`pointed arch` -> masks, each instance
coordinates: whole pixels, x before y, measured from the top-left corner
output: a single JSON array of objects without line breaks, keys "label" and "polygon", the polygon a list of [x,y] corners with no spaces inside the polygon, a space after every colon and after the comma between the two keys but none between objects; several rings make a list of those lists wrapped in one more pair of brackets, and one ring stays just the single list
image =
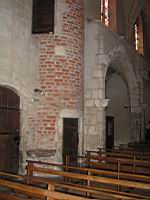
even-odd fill
[{"label": "pointed arch", "polygon": [[118,71],[122,76],[129,88],[129,92],[131,101],[131,112],[138,112],[138,108],[139,104],[138,100],[139,98],[139,87],[135,73],[133,69],[133,65],[130,61],[130,59],[126,53],[125,48],[122,46],[116,46],[111,49],[108,54],[109,60],[109,65],[112,64],[116,67],[116,71]]}]

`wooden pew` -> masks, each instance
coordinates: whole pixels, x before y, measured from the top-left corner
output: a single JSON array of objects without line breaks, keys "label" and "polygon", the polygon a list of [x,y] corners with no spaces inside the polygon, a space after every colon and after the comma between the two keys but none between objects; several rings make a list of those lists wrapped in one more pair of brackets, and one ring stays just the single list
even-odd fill
[{"label": "wooden pew", "polygon": [[114,159],[117,160],[122,160],[123,162],[127,162],[136,163],[138,165],[146,166],[150,166],[150,160],[146,160],[136,159],[136,157],[133,158],[131,155],[126,155],[118,153],[119,154],[110,153],[106,152],[105,154],[105,152],[100,154],[96,152],[87,151],[86,155],[84,155],[88,158],[89,157],[91,159],[95,159],[95,160],[99,158],[101,160],[102,157],[107,159],[108,157],[108,160]]},{"label": "wooden pew", "polygon": [[[45,189],[36,186],[32,186],[25,183],[19,183],[11,180],[7,180],[0,178],[0,186],[4,187],[12,190],[16,192],[13,195],[12,193],[0,192],[0,200],[22,200],[33,199],[50,200],[87,200],[90,198],[86,198],[62,193],[54,191],[54,188],[52,183],[51,182],[47,183],[49,188]],[[20,179],[24,180],[25,178],[23,176],[19,176],[19,180]],[[11,174],[8,174],[7,172],[7,178],[9,175],[11,179],[12,178]]]},{"label": "wooden pew", "polygon": [[[148,163],[150,163],[150,152],[146,152],[146,155],[145,152],[129,151],[123,151],[119,149],[102,149],[100,147],[98,151],[86,151],[86,154],[83,156],[78,157],[74,160],[77,160],[77,163],[71,163],[70,161],[72,160],[71,156],[66,156],[66,165],[73,165],[71,164],[78,166],[84,166],[87,162],[87,158],[91,156],[92,155],[97,155],[101,156],[114,158],[118,158],[123,159],[121,158],[130,159],[132,160],[128,160],[129,162],[135,159],[136,163],[134,162],[132,166],[137,168],[136,169],[138,170],[137,166],[139,166],[138,161],[139,159],[140,166],[141,168],[142,162],[144,166],[145,165],[145,161],[149,161],[146,165],[148,165]],[[116,170],[116,167],[114,166],[111,167],[110,165],[106,168],[109,169]],[[102,167],[103,169],[103,166]],[[128,169],[127,170],[128,172]],[[133,171],[134,173],[134,170]]]},{"label": "wooden pew", "polygon": [[[38,173],[42,173],[46,175],[55,175],[67,178],[62,181],[55,181],[54,186],[57,190],[57,187],[66,188],[67,188],[72,191],[80,192],[85,194],[85,193],[89,196],[93,196],[98,198],[99,199],[97,196],[101,197],[101,199],[103,194],[103,199],[109,198],[118,199],[150,199],[150,196],[139,195],[135,194],[129,194],[122,190],[125,188],[130,188],[128,187],[146,190],[150,190],[150,178],[146,176],[139,176],[131,174],[122,174],[117,173],[117,172],[113,174],[106,171],[105,172],[103,171],[86,168],[67,166],[59,165],[59,167],[62,167],[68,170],[73,170],[73,172],[69,171],[66,172],[58,170],[50,169],[50,166],[58,166],[57,164],[38,162],[32,161],[28,161],[28,164],[27,169],[28,175],[25,177],[30,181],[48,184],[50,180],[50,178],[38,177],[34,177],[34,172]],[[79,180],[82,182],[79,184],[75,184],[75,183],[64,181],[67,180]],[[116,191],[118,190],[118,186],[122,187],[121,188],[121,191]],[[139,178],[143,178],[143,183],[141,180],[137,181]],[[131,175],[131,180],[128,180],[128,179],[130,175]],[[136,181],[130,181],[134,178],[135,178]],[[47,164],[47,168],[44,166]],[[99,188],[98,185],[102,185]],[[126,178],[122,178],[125,177],[126,175]]]},{"label": "wooden pew", "polygon": [[86,157],[86,161],[87,166],[92,167],[98,167],[99,169],[103,169],[112,170],[120,172],[127,172],[141,174],[145,174],[149,175],[150,173],[150,161],[148,160],[141,160],[125,158],[115,157],[111,157],[104,154],[102,155],[88,153],[85,157]]},{"label": "wooden pew", "polygon": [[[62,170],[68,171],[72,171],[83,174],[88,174],[93,175],[91,174],[97,175],[104,176],[102,177],[107,177],[116,178],[122,180],[127,180],[138,181],[146,183],[150,183],[150,176],[140,175],[128,173],[117,172],[104,170],[98,170],[90,168],[80,167],[67,166],[50,163],[40,162],[33,161],[29,161],[31,167],[31,162],[33,167],[33,163],[36,164],[36,163],[39,164],[43,165],[47,164],[50,168],[50,166],[57,166],[62,167]],[[33,171],[32,173],[31,170],[29,174],[33,174]],[[118,186],[117,188],[119,188]]]},{"label": "wooden pew", "polygon": [[26,200],[26,198],[22,198],[17,196],[15,196],[11,194],[7,194],[3,192],[0,192],[0,199],[3,200]]},{"label": "wooden pew", "polygon": [[87,151],[92,153],[94,153],[94,152],[100,155],[103,154],[105,154],[109,156],[109,154],[112,158],[113,156],[115,157],[130,158],[142,160],[150,160],[150,152],[147,151],[147,152],[135,150],[127,149],[128,148],[122,149],[110,149],[98,148],[98,151]]},{"label": "wooden pew", "polygon": [[[90,173],[91,174],[106,175],[106,177],[118,177],[118,175],[126,178],[126,179],[137,180],[141,181],[142,183],[142,180],[148,183],[150,182],[150,176],[138,174],[128,173],[122,172],[118,172],[105,170],[91,169],[93,168],[81,167],[71,166],[55,163],[51,163],[38,161],[34,161],[28,160],[28,164],[26,168],[27,170],[27,176],[29,175],[33,176],[33,172],[34,171],[30,170],[30,166],[35,166],[36,164],[40,166],[45,166],[45,165],[50,168],[53,167],[61,169],[63,171],[70,171],[77,172],[82,174],[86,174]],[[8,175],[5,173],[1,172],[0,174]]]},{"label": "wooden pew", "polygon": [[[122,153],[117,153],[117,155],[113,155],[112,157],[110,152],[105,153],[105,152],[100,155],[99,154],[97,151],[87,151],[87,153],[84,158],[83,156],[82,159],[82,163],[76,163],[76,166],[85,166],[85,163],[87,167],[94,167],[96,168],[109,170],[127,172],[139,174],[145,174],[149,175],[150,173],[150,160],[146,160],[136,159],[136,157],[132,158],[132,154],[127,154],[127,156],[126,157],[126,153],[122,159]],[[66,161],[70,160],[68,155]],[[66,164],[70,164],[70,162],[66,162]]]},{"label": "wooden pew", "polygon": [[86,151],[86,155],[87,153],[90,154],[95,154],[102,155],[104,154],[111,157],[115,157],[128,158],[139,160],[150,160],[150,152],[134,151],[128,150],[112,149],[108,149],[98,148],[98,150],[92,151]]}]

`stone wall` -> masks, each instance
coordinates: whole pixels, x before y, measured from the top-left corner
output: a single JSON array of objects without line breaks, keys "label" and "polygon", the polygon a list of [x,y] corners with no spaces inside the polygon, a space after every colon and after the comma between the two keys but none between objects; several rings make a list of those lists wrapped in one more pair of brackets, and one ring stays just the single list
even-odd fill
[{"label": "stone wall", "polygon": [[[130,123],[128,121],[126,128],[124,132],[124,137],[120,137],[120,139],[116,142],[117,144],[126,142],[127,143],[131,141],[138,141],[143,138],[144,133],[143,120],[143,89],[142,72],[145,64],[143,58],[137,54],[137,52],[121,37],[111,31],[97,20],[94,15],[93,20],[89,20],[88,16],[92,14],[85,11],[85,47],[84,62],[85,66],[84,75],[85,76],[84,81],[84,121],[84,150],[90,149],[93,150],[98,147],[105,147],[106,138],[105,121],[106,114],[105,110],[111,100],[107,99],[105,92],[105,81],[107,68],[112,65],[115,66],[116,71],[121,75],[126,84],[129,96],[129,109]],[[118,122],[117,130],[122,130],[119,124]],[[122,117],[124,121],[127,117]],[[86,5],[88,6],[88,2]],[[127,133],[127,137],[125,136]]]}]

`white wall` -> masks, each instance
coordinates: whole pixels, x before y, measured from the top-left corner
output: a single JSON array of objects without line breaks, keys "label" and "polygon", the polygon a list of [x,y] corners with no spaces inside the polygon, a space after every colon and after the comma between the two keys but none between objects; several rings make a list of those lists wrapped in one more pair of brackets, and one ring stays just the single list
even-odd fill
[{"label": "white wall", "polygon": [[0,3],[0,48],[0,84],[8,85],[12,87],[17,90],[20,95],[28,96],[32,93],[33,89],[37,84],[37,44],[36,39],[31,34],[32,7],[32,0],[1,0]]},{"label": "white wall", "polygon": [[[0,0],[0,85],[5,85],[13,89],[20,97],[20,117],[21,115],[20,124],[20,134],[21,138],[20,147],[20,162],[21,166],[25,165],[24,161],[26,160],[26,156],[23,150],[24,138],[23,131],[27,126],[27,119],[34,106],[32,101],[34,88],[38,87],[37,82],[37,73],[38,51],[38,47],[37,49],[38,44],[36,38],[31,33],[32,9],[32,0]],[[22,170],[20,167],[20,173]]]}]

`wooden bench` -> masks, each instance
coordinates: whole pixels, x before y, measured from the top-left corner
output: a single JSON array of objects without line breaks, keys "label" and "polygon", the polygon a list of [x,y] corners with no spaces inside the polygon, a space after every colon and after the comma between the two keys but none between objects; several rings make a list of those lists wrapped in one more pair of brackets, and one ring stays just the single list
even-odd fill
[{"label": "wooden bench", "polygon": [[[24,177],[29,181],[39,183],[44,183],[47,185],[53,181],[53,183],[55,190],[62,189],[67,189],[74,194],[79,193],[80,195],[94,197],[98,199],[150,199],[150,194],[144,194],[150,190],[150,178],[147,176],[129,174],[114,172],[104,171],[86,168],[77,167],[60,165],[51,163],[40,162],[36,161],[28,161],[27,170],[27,175]],[[141,191],[142,189],[143,194],[137,194],[130,190],[133,194],[126,193],[127,188],[137,189]],[[45,177],[35,177],[33,173],[48,175],[48,179]],[[64,178],[60,180],[55,180],[51,177],[49,175],[55,175]],[[60,168],[60,170],[52,169],[50,167],[55,167]],[[74,183],[78,180],[79,183]],[[62,170],[65,169],[65,171]]]},{"label": "wooden bench", "polygon": [[22,197],[15,196],[11,194],[7,194],[3,192],[0,192],[0,199],[3,200],[27,200],[24,198],[20,198]]},{"label": "wooden bench", "polygon": [[150,166],[150,160],[143,160],[140,158],[136,158],[136,156],[132,156],[134,155],[130,154],[131,155],[127,154],[117,153],[101,152],[101,153],[93,151],[87,151],[86,155],[85,153],[86,159],[87,157],[92,158],[93,156],[93,159],[97,159],[99,157],[101,160],[101,157],[107,158],[106,157],[109,159],[109,157],[116,160],[118,159],[119,161],[119,159],[126,160],[130,162],[133,162],[139,164],[143,166]]},{"label": "wooden bench", "polygon": [[114,149],[108,149],[98,148],[98,150],[87,150],[86,153],[87,155],[87,153],[92,154],[96,154],[100,155],[104,154],[112,157],[130,158],[138,160],[150,160],[150,152],[134,151],[130,150]]},{"label": "wooden bench", "polygon": [[100,169],[104,169],[116,171],[121,172],[127,172],[141,174],[145,174],[149,175],[150,173],[150,161],[148,160],[141,160],[125,158],[115,157],[111,157],[104,154],[102,155],[88,153],[85,157],[86,157],[85,161],[88,167],[93,167],[91,166],[96,167]]},{"label": "wooden bench", "polygon": [[[18,176],[17,174],[17,178],[19,178],[19,180],[22,180],[22,182],[17,182],[12,180],[8,180],[4,179],[5,178],[0,178],[0,185],[1,187],[5,187],[7,190],[9,189],[13,190],[13,193],[7,191],[7,194],[6,191],[0,192],[0,200],[25,200],[29,199],[47,200],[87,200],[90,198],[87,198],[66,194],[60,192],[54,191],[54,187],[52,182],[48,182],[48,188],[46,189],[44,189],[38,186],[33,186],[28,184],[23,181],[26,179],[24,176]],[[14,175],[9,173],[2,173],[1,171],[1,175],[9,177],[11,179],[15,176]]]},{"label": "wooden bench", "polygon": [[[127,172],[139,174],[145,174],[149,175],[150,173],[150,160],[144,160],[133,158],[132,159],[132,155],[128,154],[126,155],[122,158],[122,154],[118,153],[117,154],[119,155],[112,156],[108,153],[101,153],[101,155],[96,151],[88,151],[84,158],[83,156],[82,158],[82,162],[78,163],[77,161],[76,166],[81,166],[94,167],[96,168],[109,170],[116,171],[121,172],[119,171],[126,172]],[[68,155],[66,159],[66,164],[70,165],[70,160],[71,160]],[[78,160],[77,158],[76,160]]]},{"label": "wooden bench", "polygon": [[[99,170],[90,168],[82,167],[68,166],[61,164],[52,163],[37,161],[32,161],[28,160],[27,171],[27,175],[29,175],[33,176],[33,172],[31,171],[29,166],[35,166],[33,165],[38,164],[40,166],[48,165],[46,166],[50,167],[54,167],[52,166],[62,169],[64,171],[69,171],[73,170],[81,173],[87,174],[89,173],[94,174],[105,175],[109,177],[109,176],[113,177],[118,177],[118,180],[120,176],[121,176],[128,179],[134,180],[138,180],[142,182],[142,180],[148,183],[150,182],[150,176],[143,175],[137,174],[128,173],[116,172],[105,170]],[[28,169],[29,167],[29,171]]]},{"label": "wooden bench", "polygon": [[96,153],[100,155],[104,154],[108,156],[114,157],[129,158],[135,159],[138,160],[138,159],[141,160],[150,160],[150,152],[146,152],[134,150],[124,149],[106,149],[98,148],[98,151],[88,151],[86,152],[93,153],[91,152]]}]

